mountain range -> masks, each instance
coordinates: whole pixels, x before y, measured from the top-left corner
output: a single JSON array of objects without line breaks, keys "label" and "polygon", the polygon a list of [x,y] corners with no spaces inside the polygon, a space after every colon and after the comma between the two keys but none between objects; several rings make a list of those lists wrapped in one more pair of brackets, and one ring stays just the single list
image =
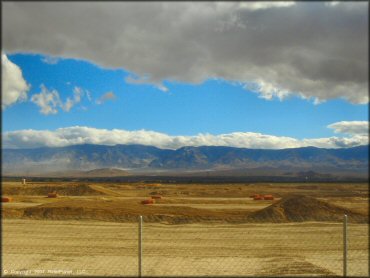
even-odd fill
[{"label": "mountain range", "polygon": [[[125,175],[141,173],[158,173],[165,172],[200,173],[205,171],[215,173],[238,175],[247,175],[258,173],[262,175],[267,173],[279,175],[292,173],[296,175],[319,174],[353,175],[368,176],[369,145],[348,148],[330,149],[311,147],[294,148],[273,150],[269,149],[252,149],[232,147],[213,146],[183,147],[175,150],[158,148],[153,146],[137,145],[118,145],[112,146],[85,144],[62,147],[48,147],[29,149],[2,149],[2,167],[3,175],[22,174],[42,174],[68,171],[75,174],[79,171],[84,171],[90,176],[96,174],[100,176],[108,175]],[[108,168],[108,171],[101,170]]]}]

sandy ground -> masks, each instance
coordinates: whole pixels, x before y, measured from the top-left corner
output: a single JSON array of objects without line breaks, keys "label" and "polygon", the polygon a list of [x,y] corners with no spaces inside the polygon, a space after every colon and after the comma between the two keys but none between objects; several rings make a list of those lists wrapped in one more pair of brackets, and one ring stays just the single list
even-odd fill
[{"label": "sandy ground", "polygon": [[43,203],[26,202],[11,202],[9,203],[3,203],[2,206],[4,208],[23,208],[35,206],[40,205]]},{"label": "sandy ground", "polygon": [[[342,227],[340,223],[307,222],[303,223],[277,224],[201,224],[172,225],[143,223],[143,276],[178,276],[228,275],[277,276],[288,275],[292,276],[307,275],[342,275]],[[64,221],[13,219],[3,219],[2,226],[2,264],[3,275],[10,274],[19,276],[34,275],[61,275],[65,276],[80,275],[135,276],[138,272],[138,225],[134,223],[122,223],[91,221]],[[348,275],[368,276],[368,225],[349,224],[349,250]]]}]

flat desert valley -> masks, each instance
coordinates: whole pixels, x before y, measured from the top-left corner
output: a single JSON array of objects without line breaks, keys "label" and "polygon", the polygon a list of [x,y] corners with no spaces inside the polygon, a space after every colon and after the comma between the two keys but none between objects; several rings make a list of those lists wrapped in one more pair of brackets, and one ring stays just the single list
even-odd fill
[{"label": "flat desert valley", "polygon": [[[54,182],[9,182],[3,181],[2,186],[2,195],[11,198],[10,202],[2,202],[2,274],[17,276],[33,275],[38,276],[138,276],[138,218],[143,215],[142,238],[142,276],[301,276],[337,276],[343,274],[343,214],[348,215],[348,261],[347,274],[353,276],[369,276],[368,207],[368,183],[280,183],[194,184],[130,183]],[[255,200],[251,196],[257,194],[273,195],[273,200]],[[141,204],[145,200],[150,200],[155,197],[153,204]],[[48,193],[57,193],[57,198],[48,198]]]}]

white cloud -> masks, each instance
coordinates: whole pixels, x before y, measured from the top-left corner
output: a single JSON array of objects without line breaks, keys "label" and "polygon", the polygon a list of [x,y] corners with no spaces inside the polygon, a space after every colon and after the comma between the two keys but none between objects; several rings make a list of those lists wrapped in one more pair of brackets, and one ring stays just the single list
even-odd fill
[{"label": "white cloud", "polygon": [[84,95],[84,91],[82,88],[78,87],[74,87],[73,92],[73,98],[67,97],[65,104],[61,103],[60,106],[64,111],[69,112],[72,107],[81,101],[81,97]]},{"label": "white cloud", "polygon": [[267,100],[271,100],[274,98],[278,98],[279,100],[283,100],[292,94],[288,91],[280,88],[278,86],[268,82],[261,79],[257,79],[255,83],[249,84],[251,83],[247,83],[244,87],[246,89],[260,94],[260,98],[266,99]]},{"label": "white cloud", "polygon": [[116,96],[113,92],[108,92],[104,94],[97,100],[96,99],[96,103],[100,105],[101,104],[102,104],[108,100],[113,100],[117,97]]},{"label": "white cloud", "polygon": [[295,5],[295,2],[293,1],[270,1],[272,2],[266,1],[258,1],[254,2],[250,1],[252,2],[240,2],[238,7],[254,11],[255,10],[267,9],[272,8],[278,8],[289,7]]},{"label": "white cloud", "polygon": [[365,135],[369,134],[369,122],[367,121],[340,121],[342,122],[338,122],[328,125],[329,128],[334,129],[335,134],[336,133],[341,133],[353,135]]},{"label": "white cloud", "polygon": [[81,101],[81,98],[84,94],[84,90],[79,87],[74,87],[73,92],[73,98],[67,97],[65,103],[63,103],[57,90],[50,90],[42,84],[40,87],[42,92],[35,94],[31,97],[31,101],[40,107],[40,112],[45,115],[54,114],[58,114],[58,109],[56,108],[61,108],[63,111],[68,112],[70,111],[72,107]]},{"label": "white cloud", "polygon": [[18,66],[10,61],[5,54],[2,54],[2,108],[3,110],[14,103],[23,101],[27,99],[27,93],[30,88],[30,84],[29,86],[23,77],[22,71]]},{"label": "white cloud", "polygon": [[125,78],[125,82],[129,84],[136,84],[138,85],[143,84],[152,85],[158,89],[164,92],[168,92],[168,88],[164,86],[161,82],[155,83],[152,82],[149,76],[145,76],[141,77],[129,75]]},{"label": "white cloud", "polygon": [[317,103],[339,97],[356,104],[368,104],[368,2],[342,2],[334,6],[324,2],[257,2],[153,2],[149,3],[119,2],[100,3],[64,2],[31,3],[23,2],[3,2],[3,48],[9,52],[43,53],[47,55],[88,60],[107,68],[123,68],[141,78],[135,81],[128,78],[127,82],[150,83],[165,91],[163,81],[176,81],[198,83],[213,77],[246,83],[250,82],[259,84],[261,96],[267,99],[283,98],[294,94],[307,99],[315,99]]},{"label": "white cloud", "polygon": [[41,87],[41,92],[37,94],[35,94],[31,97],[31,101],[40,107],[40,112],[45,115],[54,114],[58,113],[57,107],[61,105],[59,104],[61,103],[58,91],[54,90],[49,91],[43,84],[39,87]]},{"label": "white cloud", "polygon": [[7,132],[3,133],[3,148],[30,148],[46,146],[51,147],[59,147],[78,144],[98,144],[105,145],[128,144],[136,144],[151,145],[163,148],[176,149],[185,146],[201,146],[205,145],[214,146],[228,146],[250,148],[278,149],[311,146],[330,148],[349,147],[368,144],[368,135],[358,135],[342,138],[336,137],[309,139],[300,140],[295,138],[289,137],[277,136],[251,132],[237,132],[226,134],[215,135],[209,134],[200,134],[193,136],[172,136],[162,133],[144,130],[130,131],[118,129],[100,129],[89,127],[76,126],[72,127],[59,128],[53,131],[45,130],[23,130]]}]

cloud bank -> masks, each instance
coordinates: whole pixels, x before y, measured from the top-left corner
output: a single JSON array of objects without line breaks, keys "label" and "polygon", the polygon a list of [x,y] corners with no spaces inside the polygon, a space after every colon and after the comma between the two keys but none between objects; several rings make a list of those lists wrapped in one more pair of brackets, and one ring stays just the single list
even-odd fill
[{"label": "cloud bank", "polygon": [[150,2],[69,3],[63,2],[4,2],[3,7],[3,49],[10,53],[18,52],[41,53],[55,57],[66,57],[87,60],[108,68],[124,68],[140,78],[127,80],[138,83],[151,83],[160,88],[167,90],[162,84],[163,80],[199,83],[209,78],[219,78],[253,84],[256,92],[266,99],[283,98],[294,95],[319,102],[336,98],[343,98],[353,103],[368,104],[368,2],[341,2],[333,4],[321,2]]},{"label": "cloud bank", "polygon": [[226,146],[250,148],[276,149],[312,146],[327,148],[349,147],[368,144],[368,135],[362,133],[343,138],[335,137],[300,140],[290,137],[277,136],[251,132],[237,132],[226,134],[217,135],[207,134],[200,134],[193,136],[172,136],[162,133],[144,130],[132,131],[117,129],[110,130],[79,126],[60,128],[53,131],[45,130],[23,130],[7,132],[3,133],[3,148],[22,148],[51,147],[60,147],[79,144],[96,144],[105,145],[128,144],[139,144],[156,146],[160,148],[175,149],[185,146]]},{"label": "cloud bank", "polygon": [[3,110],[14,103],[23,101],[27,99],[27,93],[31,87],[27,83],[23,77],[21,69],[15,64],[10,61],[5,54],[2,54],[2,108]]},{"label": "cloud bank", "polygon": [[335,123],[334,123],[328,126],[330,128],[334,129],[335,134],[336,133],[341,133],[353,135],[368,135],[369,133],[369,122],[367,121],[343,121]]}]

